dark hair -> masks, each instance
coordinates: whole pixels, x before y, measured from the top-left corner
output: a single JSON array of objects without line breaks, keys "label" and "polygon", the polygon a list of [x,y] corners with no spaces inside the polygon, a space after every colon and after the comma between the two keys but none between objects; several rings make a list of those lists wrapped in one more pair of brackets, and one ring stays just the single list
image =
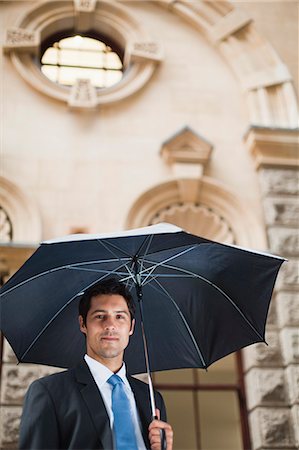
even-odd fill
[{"label": "dark hair", "polygon": [[131,322],[134,318],[135,314],[135,306],[132,295],[126,285],[120,282],[115,278],[108,278],[98,282],[86,290],[82,296],[80,300],[79,307],[79,315],[81,315],[83,319],[83,323],[86,324],[86,319],[88,312],[90,308],[91,298],[95,296],[102,295],[118,295],[122,296],[125,300],[127,304],[131,318]]}]

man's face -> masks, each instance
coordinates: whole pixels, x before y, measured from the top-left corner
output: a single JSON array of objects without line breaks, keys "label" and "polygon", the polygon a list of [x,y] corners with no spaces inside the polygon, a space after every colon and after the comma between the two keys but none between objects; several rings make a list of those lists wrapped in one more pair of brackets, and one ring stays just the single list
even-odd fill
[{"label": "man's face", "polygon": [[79,316],[80,328],[82,332],[86,335],[87,354],[113,370],[113,368],[118,369],[122,364],[124,350],[127,346],[129,341],[129,336],[133,334],[134,324],[134,319],[132,322],[126,301],[121,295],[100,295],[92,297],[90,307],[86,319],[86,324],[84,324],[82,316]]}]

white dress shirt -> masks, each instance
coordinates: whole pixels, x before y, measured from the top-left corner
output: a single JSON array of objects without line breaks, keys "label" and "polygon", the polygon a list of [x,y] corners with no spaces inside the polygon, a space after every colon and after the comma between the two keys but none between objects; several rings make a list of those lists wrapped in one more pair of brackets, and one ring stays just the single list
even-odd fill
[{"label": "white dress shirt", "polygon": [[[114,420],[112,408],[112,385],[106,381],[114,374],[114,373],[104,365],[92,358],[86,354],[84,358],[96,383],[104,402],[110,421],[111,430],[113,427]],[[131,413],[135,430],[138,448],[140,450],[146,450],[146,449],[142,435],[140,421],[133,392],[126,377],[126,367],[124,362],[122,367],[116,374],[123,380],[125,387],[125,391],[130,401]]]}]

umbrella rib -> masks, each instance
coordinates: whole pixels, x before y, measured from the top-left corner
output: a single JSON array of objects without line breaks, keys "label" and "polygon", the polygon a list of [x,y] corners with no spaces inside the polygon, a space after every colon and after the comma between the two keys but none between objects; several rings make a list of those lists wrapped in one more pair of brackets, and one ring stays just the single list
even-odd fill
[{"label": "umbrella rib", "polygon": [[121,265],[113,271],[108,271],[110,272],[106,274],[101,277],[97,280],[84,287],[84,290],[80,289],[72,298],[65,303],[47,323],[38,334],[23,354],[21,355],[20,360],[21,361],[27,354],[35,344],[41,336],[51,324],[66,307],[79,295],[94,284],[104,279],[107,275],[115,272],[123,266],[124,265]]},{"label": "umbrella rib", "polygon": [[[108,243],[104,244],[104,242],[100,240],[98,240],[98,243],[102,244],[106,250],[107,250],[120,261],[122,260],[114,251],[109,248],[109,245],[113,247],[127,255],[127,259],[130,260],[131,260],[131,256],[129,255],[128,257],[128,254],[122,250],[118,248],[117,247],[117,246]],[[125,266],[130,276],[134,281],[134,275],[131,271],[130,266],[129,268],[126,264]]]},{"label": "umbrella rib", "polygon": [[[159,263],[156,263],[150,267],[141,271],[139,275],[143,275],[145,271],[146,272],[150,271],[143,281],[143,283],[145,283],[148,277],[152,275],[153,272],[157,267],[162,266],[166,267],[165,263],[172,260],[177,258],[182,255],[198,247],[198,244],[197,244],[192,247],[186,249],[177,254],[165,259],[164,261],[160,261]],[[146,260],[144,258],[144,261],[150,264],[152,264],[152,261]]]},{"label": "umbrella rib", "polygon": [[113,260],[109,259],[111,260],[104,260],[88,261],[61,266],[50,269],[47,270],[31,277],[21,282],[7,290],[4,293],[0,294],[0,297],[4,296],[10,292],[23,285],[33,280],[49,273],[69,268],[72,266],[84,264],[91,264],[99,262],[103,263],[108,262],[113,262]]},{"label": "umbrella rib", "polygon": [[[165,287],[158,282],[160,281],[154,280],[159,286],[165,294],[171,301],[175,307],[181,318],[185,326],[192,341],[197,352],[204,367],[205,368],[207,368],[207,365],[205,361],[202,353],[189,326],[182,312],[176,302],[165,288]],[[158,291],[160,291],[153,285],[151,285],[152,287]]]},{"label": "umbrella rib", "polygon": [[102,240],[98,239],[97,241],[100,243],[113,254],[119,259],[119,258],[115,253],[114,254],[110,248],[109,250],[109,246],[121,252],[125,255],[130,259],[133,258],[131,257],[133,256],[126,252],[122,249],[117,246],[116,245],[106,241],[106,248]]},{"label": "umbrella rib", "polygon": [[250,321],[236,304],[231,297],[227,294],[219,287],[215,284],[206,278],[200,275],[194,273],[185,269],[180,268],[166,264],[162,265],[164,267],[180,271],[184,273],[189,274],[196,278],[200,279],[208,284],[222,294],[231,304],[238,312],[241,316],[262,341],[266,341],[256,328]]}]

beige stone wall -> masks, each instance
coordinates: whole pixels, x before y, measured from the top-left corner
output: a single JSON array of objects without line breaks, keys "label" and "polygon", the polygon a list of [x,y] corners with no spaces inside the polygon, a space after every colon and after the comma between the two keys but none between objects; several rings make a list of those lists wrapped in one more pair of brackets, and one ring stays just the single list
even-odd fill
[{"label": "beige stone wall", "polygon": [[[287,66],[292,76],[296,76],[298,63],[298,2],[244,3],[244,11],[240,2],[228,4],[222,1],[214,11],[202,2],[160,2],[118,1],[137,22],[163,49],[163,56],[150,79],[141,90],[120,102],[83,110],[70,109],[66,103],[43,94],[22,78],[8,52],[0,59],[2,116],[1,134],[0,199],[14,220],[18,231],[15,239],[34,243],[81,229],[87,232],[105,232],[124,228],[134,204],[145,194],[145,202],[152,203],[151,193],[168,181],[174,182],[187,176],[191,181],[188,186],[198,190],[198,199],[208,207],[212,201],[216,214],[223,215],[238,242],[261,250],[269,247],[272,251],[290,258],[275,298],[275,308],[269,330],[269,348],[254,347],[246,362],[246,378],[253,449],[282,449],[298,447],[298,336],[296,265],[298,261],[296,226],[298,211],[297,203],[296,156],[287,155],[289,166],[285,163],[283,145],[276,146],[274,150],[281,158],[273,170],[268,157],[256,150],[253,159],[249,149],[255,145],[244,141],[244,135],[252,124],[263,127],[293,129],[298,125],[294,97],[289,76],[281,62]],[[6,350],[2,372],[1,399],[1,447],[15,448],[23,395],[30,380],[45,373],[26,366],[16,367],[10,353]],[[162,158],[160,152],[164,142],[187,126],[211,144],[213,151],[202,172],[196,172],[192,162],[189,173],[177,171]],[[20,2],[12,0],[0,3],[0,41],[5,44],[5,31],[16,24],[29,8],[40,3],[26,0]],[[267,164],[258,165],[257,156],[268,160]],[[271,43],[279,55],[272,55]],[[251,18],[256,19],[257,33]],[[239,205],[246,206],[244,215]],[[290,138],[282,136],[282,143]]]}]

